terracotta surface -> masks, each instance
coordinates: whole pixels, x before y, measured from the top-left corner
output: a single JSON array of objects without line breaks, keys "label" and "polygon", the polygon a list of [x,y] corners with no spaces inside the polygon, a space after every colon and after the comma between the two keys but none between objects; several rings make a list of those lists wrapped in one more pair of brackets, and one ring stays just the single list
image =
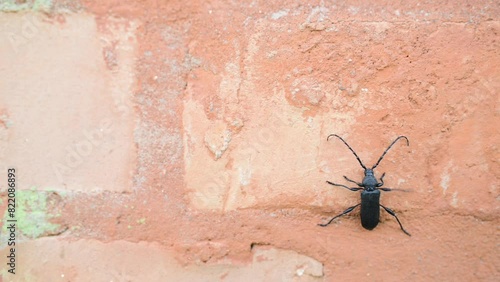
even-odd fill
[{"label": "terracotta surface", "polygon": [[[496,281],[500,280],[499,217],[499,96],[500,82],[499,29],[500,6],[494,1],[428,1],[388,5],[383,1],[274,1],[233,2],[229,1],[142,1],[124,4],[118,1],[7,1],[0,9],[0,166],[2,231],[0,265],[7,254],[6,167],[18,168],[18,273],[14,276],[0,269],[2,281],[247,281]],[[404,235],[393,217],[381,210],[381,222],[372,232],[360,227],[359,209],[324,228],[317,225],[359,202],[359,193],[326,184],[326,180],[347,185],[344,175],[361,182],[364,172],[348,148],[337,139],[325,140],[333,132],[345,138],[369,168],[398,135],[407,135],[411,146],[397,142],[374,172],[378,178],[386,171],[385,186],[408,191],[382,192],[381,204],[393,209],[411,236]]]}]

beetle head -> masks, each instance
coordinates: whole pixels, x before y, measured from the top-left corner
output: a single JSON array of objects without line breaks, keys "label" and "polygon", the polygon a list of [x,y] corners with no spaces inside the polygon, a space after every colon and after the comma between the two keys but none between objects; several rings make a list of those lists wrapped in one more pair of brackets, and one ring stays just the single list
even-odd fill
[{"label": "beetle head", "polygon": [[374,174],[373,169],[366,168],[364,172],[365,176],[374,176]]}]

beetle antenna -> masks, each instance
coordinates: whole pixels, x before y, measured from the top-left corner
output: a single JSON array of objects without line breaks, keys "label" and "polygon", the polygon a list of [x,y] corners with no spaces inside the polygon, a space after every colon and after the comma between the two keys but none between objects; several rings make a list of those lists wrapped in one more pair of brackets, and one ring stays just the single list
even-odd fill
[{"label": "beetle antenna", "polygon": [[335,134],[332,134],[327,137],[327,142],[331,136],[334,136],[340,139],[350,150],[355,156],[358,161],[363,168],[364,169],[366,170],[366,168],[365,166],[360,159],[353,149],[348,145],[346,141],[339,136]]},{"label": "beetle antenna", "polygon": [[406,139],[408,147],[409,145],[409,141],[407,137],[403,136],[400,136],[396,138],[383,153],[382,155],[377,162],[372,168],[373,169],[375,169],[379,164],[385,155],[389,150],[398,140],[403,138]]}]

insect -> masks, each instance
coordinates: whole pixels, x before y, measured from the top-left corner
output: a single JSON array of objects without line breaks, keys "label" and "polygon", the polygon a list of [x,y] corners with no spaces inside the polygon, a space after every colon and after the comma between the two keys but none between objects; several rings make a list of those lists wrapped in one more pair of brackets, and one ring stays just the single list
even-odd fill
[{"label": "insect", "polygon": [[329,225],[334,219],[352,212],[356,207],[361,206],[361,210],[360,214],[362,226],[366,229],[371,230],[375,228],[379,223],[380,207],[381,207],[396,219],[399,224],[402,231],[409,236],[412,235],[404,229],[400,221],[394,211],[380,204],[380,190],[385,191],[401,190],[402,189],[388,188],[382,188],[384,181],[385,171],[380,178],[380,182],[378,182],[374,175],[374,170],[379,164],[392,146],[400,139],[405,139],[409,147],[409,142],[408,138],[404,136],[400,136],[395,139],[383,153],[376,163],[372,168],[366,168],[366,167],[352,148],[339,136],[335,134],[332,134],[327,137],[327,142],[331,136],[339,138],[350,150],[354,155],[364,170],[364,177],[361,183],[352,180],[345,176],[343,177],[348,181],[356,184],[360,187],[350,187],[328,181],[326,182],[331,185],[345,188],[354,191],[364,190],[361,193],[361,203],[348,208],[340,214],[334,217],[328,222],[325,224],[317,224],[324,227]]}]

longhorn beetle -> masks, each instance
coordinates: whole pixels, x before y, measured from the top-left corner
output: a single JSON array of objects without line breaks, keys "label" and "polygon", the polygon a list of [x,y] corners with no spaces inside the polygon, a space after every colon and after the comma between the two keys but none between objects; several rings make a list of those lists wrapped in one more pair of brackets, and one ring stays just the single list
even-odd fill
[{"label": "longhorn beetle", "polygon": [[356,184],[360,187],[348,187],[344,185],[334,183],[327,181],[328,184],[345,188],[354,191],[364,190],[361,193],[361,203],[348,208],[340,214],[334,217],[327,224],[317,224],[324,227],[329,225],[334,219],[352,212],[356,207],[361,206],[361,210],[360,214],[361,218],[361,223],[364,228],[370,230],[374,229],[379,224],[380,208],[381,207],[396,219],[399,224],[402,231],[409,236],[412,235],[404,229],[400,221],[393,210],[384,206],[379,203],[380,197],[380,190],[387,191],[399,190],[400,189],[386,188],[381,188],[384,184],[383,179],[385,175],[385,171],[382,175],[379,183],[374,175],[374,170],[382,160],[385,155],[394,144],[400,139],[404,139],[407,141],[407,145],[409,146],[409,142],[408,138],[404,136],[400,136],[395,139],[383,153],[376,163],[372,168],[366,168],[354,150],[339,136],[335,134],[332,134],[327,137],[327,142],[331,136],[339,138],[350,150],[354,155],[364,170],[364,177],[361,183],[352,180],[345,176],[343,177],[348,181]]}]

